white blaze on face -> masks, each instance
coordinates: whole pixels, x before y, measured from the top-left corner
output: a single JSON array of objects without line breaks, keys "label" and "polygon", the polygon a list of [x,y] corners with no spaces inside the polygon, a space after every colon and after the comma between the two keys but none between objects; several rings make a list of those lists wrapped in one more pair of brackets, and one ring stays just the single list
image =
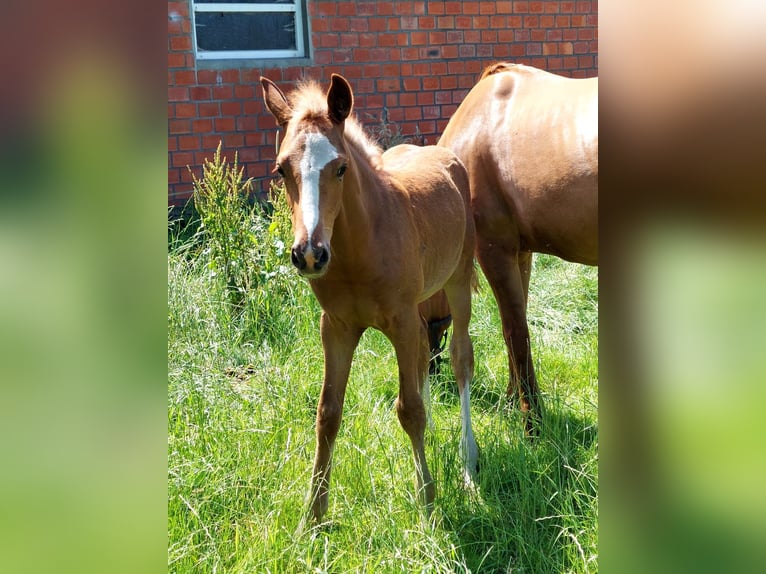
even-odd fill
[{"label": "white blaze on face", "polygon": [[319,180],[321,171],[329,162],[338,157],[338,153],[336,149],[324,135],[317,133],[309,133],[306,137],[304,154],[300,162],[301,186],[300,205],[309,242],[319,221]]}]

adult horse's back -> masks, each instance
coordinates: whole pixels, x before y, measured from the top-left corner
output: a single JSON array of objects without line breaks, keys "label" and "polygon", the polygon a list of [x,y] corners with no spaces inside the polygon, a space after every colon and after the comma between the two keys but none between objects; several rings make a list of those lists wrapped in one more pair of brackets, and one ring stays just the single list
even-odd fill
[{"label": "adult horse's back", "polygon": [[[500,63],[489,67],[455,112],[438,144],[449,148],[463,161],[469,174],[472,206],[477,235],[477,258],[492,288],[499,307],[509,358],[509,395],[519,393],[521,411],[539,413],[538,389],[531,356],[526,311],[532,252],[548,253],[573,262],[598,265],[598,79],[568,79],[529,66]],[[533,421],[528,418],[527,429],[532,430]]]}]

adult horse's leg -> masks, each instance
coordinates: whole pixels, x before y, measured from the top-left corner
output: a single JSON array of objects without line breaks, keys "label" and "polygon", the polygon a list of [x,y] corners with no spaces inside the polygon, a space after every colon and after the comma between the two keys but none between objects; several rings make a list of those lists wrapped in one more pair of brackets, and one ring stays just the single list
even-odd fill
[{"label": "adult horse's leg", "polygon": [[518,257],[518,262],[522,284],[525,300],[525,309],[528,305],[528,295],[531,272],[533,253],[531,252],[519,252]]},{"label": "adult horse's leg", "polygon": [[445,287],[453,319],[453,333],[450,344],[450,355],[459,390],[462,423],[461,428],[460,454],[464,465],[466,482],[475,479],[478,466],[478,450],[472,428],[470,413],[470,383],[472,379],[474,370],[474,357],[472,343],[470,339],[468,329],[471,316],[471,287],[473,275],[472,256],[463,267],[451,279]]},{"label": "adult horse's leg", "polygon": [[523,277],[522,266],[530,266],[531,258],[526,259],[526,254],[521,254],[516,246],[481,236],[478,242],[477,258],[493,291],[499,308],[504,338],[508,349],[509,365],[509,384],[507,390],[508,397],[518,393],[520,410],[527,415],[526,424],[527,433],[531,435],[535,433],[535,418],[541,416],[537,382],[532,361],[526,313],[526,287],[529,279]]},{"label": "adult horse's leg", "polygon": [[392,321],[392,327],[385,332],[394,345],[399,369],[399,393],[396,403],[397,414],[402,427],[409,437],[412,445],[416,472],[416,485],[418,496],[425,507],[427,514],[431,514],[435,493],[435,487],[425,458],[424,435],[427,417],[422,395],[423,385],[428,373],[428,359],[429,355],[427,334],[425,326],[416,307],[404,311]]},{"label": "adult horse's leg", "polygon": [[331,460],[335,439],[340,426],[344,401],[345,392],[354,351],[364,330],[349,327],[333,319],[325,313],[321,314],[321,336],[324,353],[324,380],[317,408],[316,429],[317,444],[310,495],[311,512],[315,521],[320,522],[328,507],[328,494],[331,470]]}]

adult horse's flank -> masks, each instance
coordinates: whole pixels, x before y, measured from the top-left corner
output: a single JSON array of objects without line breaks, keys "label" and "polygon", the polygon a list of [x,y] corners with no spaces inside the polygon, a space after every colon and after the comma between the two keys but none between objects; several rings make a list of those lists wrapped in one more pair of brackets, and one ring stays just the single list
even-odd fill
[{"label": "adult horse's flank", "polygon": [[468,178],[461,161],[446,148],[399,145],[383,153],[367,137],[351,113],[353,102],[352,89],[343,77],[333,74],[329,90],[324,94],[316,83],[304,83],[287,98],[273,82],[261,77],[265,104],[285,133],[276,161],[276,171],[283,177],[291,210],[294,239],[290,259],[301,275],[307,278],[323,310],[320,324],[324,358],[324,380],[318,404],[316,424],[317,443],[310,498],[312,516],[319,522],[327,510],[332,451],[340,423],[352,357],[363,331],[370,326],[383,332],[394,344],[399,370],[399,390],[396,409],[401,425],[410,438],[414,454],[418,495],[430,513],[436,490],[423,452],[426,412],[422,395],[427,388],[429,350],[425,324],[417,305],[443,288],[448,298],[454,324],[450,352],[461,396],[462,433],[461,452],[469,477],[476,471],[477,450],[471,427],[469,409],[469,385],[473,372],[473,352],[468,333],[475,238],[469,203]]},{"label": "adult horse's flank", "polygon": [[[509,395],[519,394],[521,411],[539,414],[540,403],[530,348],[526,311],[532,252],[552,254],[573,262],[598,265],[598,186],[598,79],[569,79],[527,66],[501,63],[488,67],[451,118],[438,144],[452,150],[463,162],[469,174],[472,206],[477,235],[477,258],[493,290],[499,308],[509,359]],[[533,417],[527,417],[527,432],[534,432]]]}]

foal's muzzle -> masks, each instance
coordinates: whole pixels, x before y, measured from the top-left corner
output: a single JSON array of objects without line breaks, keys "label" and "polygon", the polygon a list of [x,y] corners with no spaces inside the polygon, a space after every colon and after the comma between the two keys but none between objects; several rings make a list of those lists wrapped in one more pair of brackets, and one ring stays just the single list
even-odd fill
[{"label": "foal's muzzle", "polygon": [[323,275],[326,269],[330,259],[330,251],[324,245],[320,243],[314,246],[309,243],[294,244],[291,250],[291,261],[301,274],[308,277],[317,277]]}]

